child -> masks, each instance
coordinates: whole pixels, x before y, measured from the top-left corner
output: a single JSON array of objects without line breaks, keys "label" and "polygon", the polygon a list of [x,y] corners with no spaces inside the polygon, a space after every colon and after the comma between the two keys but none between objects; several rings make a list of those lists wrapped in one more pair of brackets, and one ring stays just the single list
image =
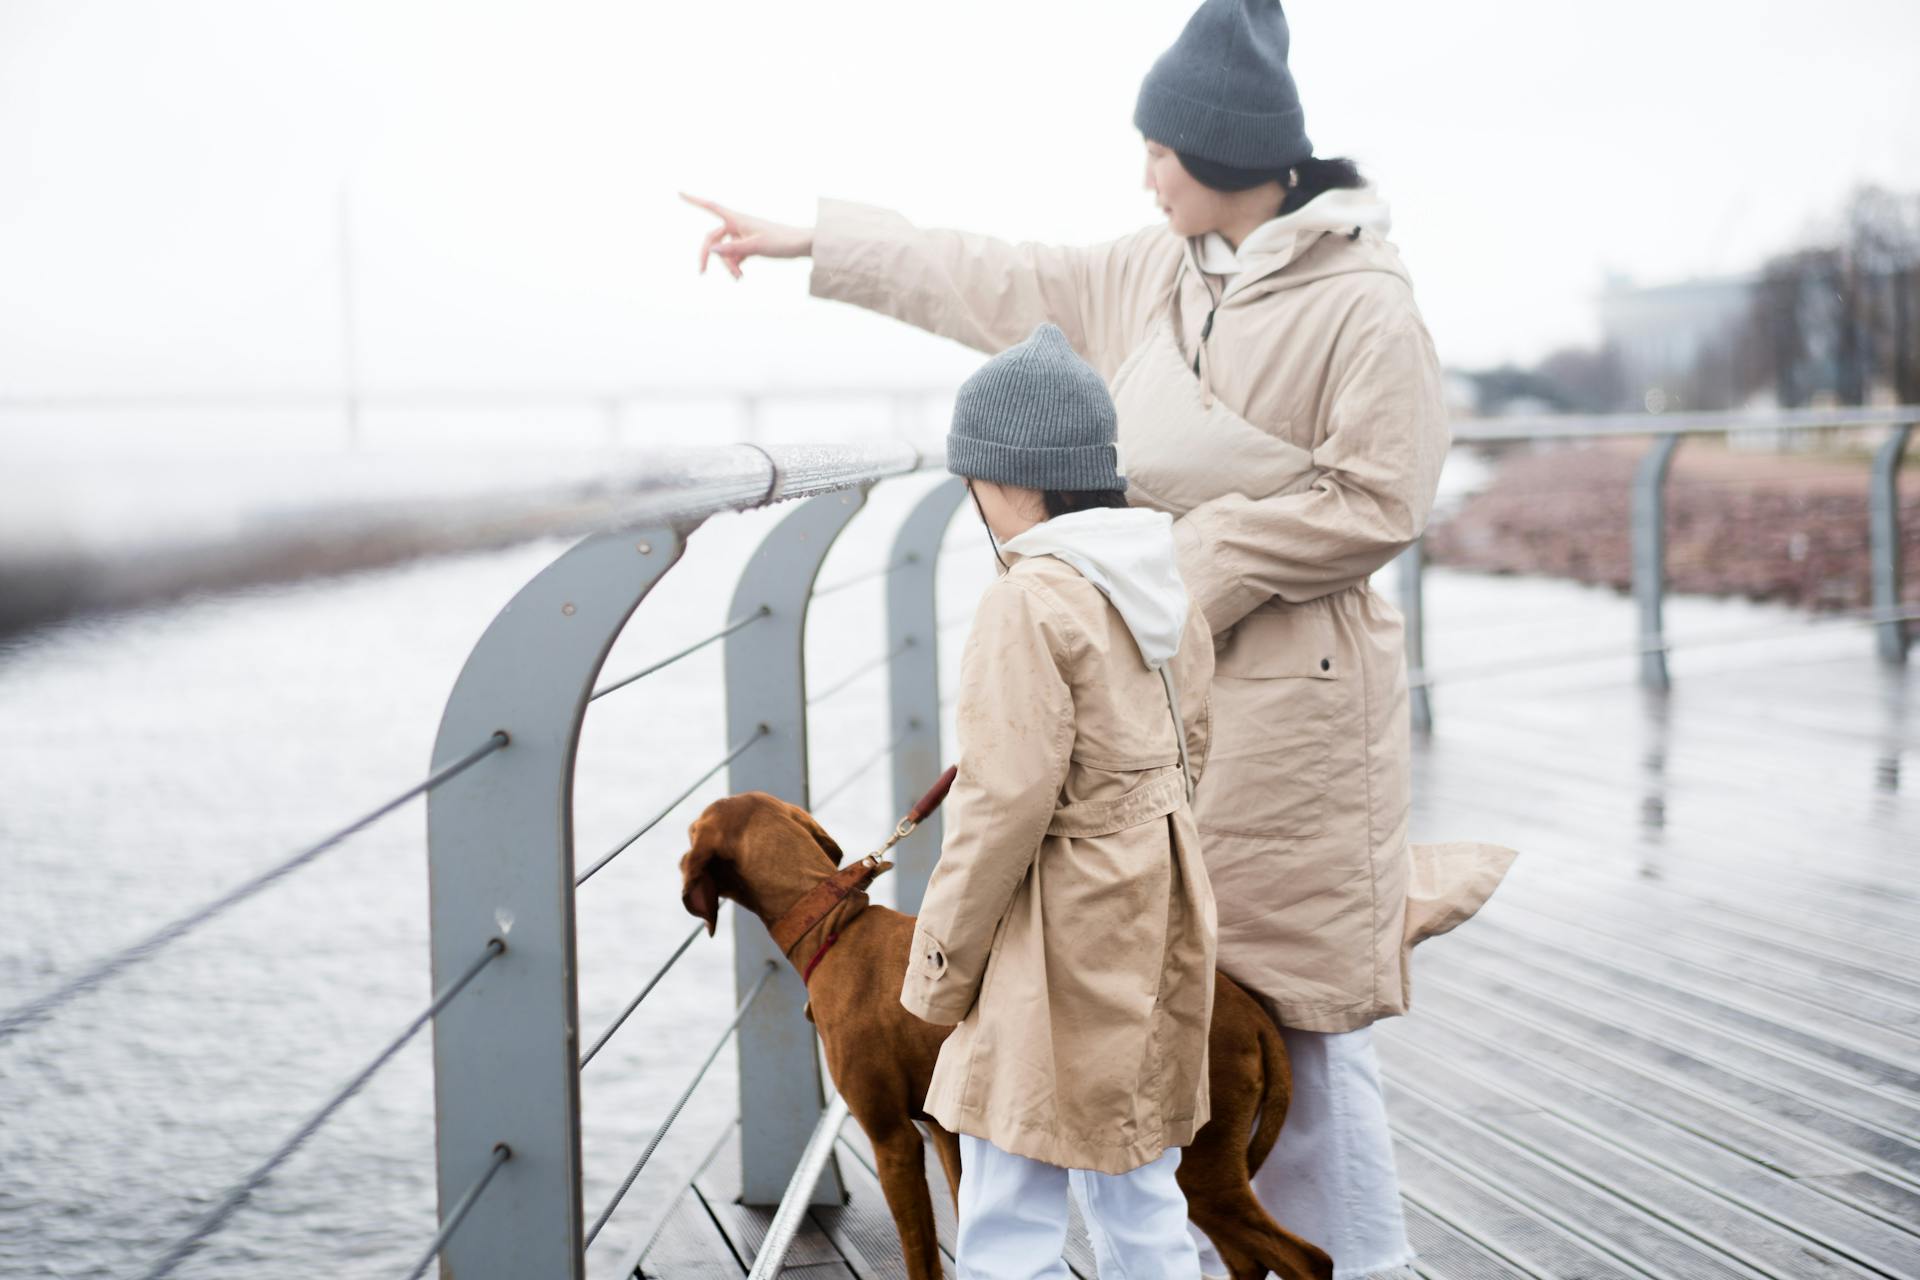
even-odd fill
[{"label": "child", "polygon": [[1115,411],[1102,380],[1048,323],[1024,342],[993,358],[961,387],[947,444],[949,469],[965,478],[1006,570],[983,594],[961,663],[958,776],[946,805],[946,838],[919,916],[901,1003],[921,1019],[957,1028],[942,1046],[924,1110],[962,1138],[957,1261],[962,1280],[1063,1278],[1069,1177],[1084,1202],[1102,1280],[1191,1278],[1200,1270],[1175,1172],[1180,1151],[1208,1117],[1206,1050],[1213,994],[1216,913],[1188,803],[1208,746],[1212,637],[1178,576],[1170,516],[1126,506],[1115,444]]}]

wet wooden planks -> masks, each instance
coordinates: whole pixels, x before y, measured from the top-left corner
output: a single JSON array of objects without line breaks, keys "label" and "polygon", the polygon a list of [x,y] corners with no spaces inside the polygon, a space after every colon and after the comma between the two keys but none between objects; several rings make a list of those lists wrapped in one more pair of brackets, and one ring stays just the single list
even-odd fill
[{"label": "wet wooden planks", "polygon": [[[737,1156],[729,1133],[672,1209],[653,1244],[645,1250],[635,1274],[669,1280],[687,1277],[741,1276],[750,1268],[773,1211],[739,1206]],[[848,1192],[848,1204],[837,1208],[814,1208],[788,1253],[782,1276],[856,1277],[860,1280],[904,1280],[907,1275],[870,1146],[856,1121],[846,1123],[835,1157]],[[926,1168],[947,1273],[953,1274],[955,1215],[945,1176],[929,1143]],[[1074,1277],[1090,1280],[1095,1274],[1091,1249],[1076,1205],[1071,1210],[1066,1260]]]},{"label": "wet wooden planks", "polygon": [[1412,1016],[1383,1024],[1377,1034],[1407,1200],[1451,1233],[1423,1251],[1423,1274],[1455,1276],[1453,1251],[1469,1243],[1526,1276],[1920,1277],[1920,807],[1900,787],[1916,746],[1916,676],[1876,666],[1864,652],[1777,663],[1761,653],[1676,677],[1666,696],[1617,685],[1524,694],[1491,686],[1436,699],[1436,732],[1416,748],[1415,839],[1489,838],[1524,851],[1507,884],[1473,924],[1421,949]]},{"label": "wet wooden planks", "polygon": [[[1473,924],[1420,949],[1413,1015],[1382,1024],[1377,1035],[1411,1232],[1426,1280],[1728,1280],[1870,1277],[1920,1280],[1920,809],[1910,791],[1920,736],[1920,675],[1875,665],[1864,631],[1803,641],[1790,654],[1763,645],[1692,662],[1676,653],[1674,690],[1656,696],[1603,672],[1435,687],[1436,731],[1416,743],[1414,839],[1488,838],[1523,850],[1508,883]],[[796,1246],[787,1274],[902,1277],[888,1215],[857,1125],[849,1125],[839,1156],[853,1202],[813,1214],[806,1252]],[[726,1207],[720,1160],[683,1199],[650,1255],[645,1275],[741,1275],[751,1257],[753,1213]],[[1432,670],[1527,657],[1524,641],[1492,620],[1433,630]],[[1573,601],[1591,626],[1630,633],[1627,604],[1597,595]],[[1452,583],[1493,609],[1512,599],[1515,584]],[[929,1163],[944,1245],[951,1251],[952,1220],[942,1174]],[[1076,1234],[1074,1273],[1092,1275],[1083,1235]]]}]

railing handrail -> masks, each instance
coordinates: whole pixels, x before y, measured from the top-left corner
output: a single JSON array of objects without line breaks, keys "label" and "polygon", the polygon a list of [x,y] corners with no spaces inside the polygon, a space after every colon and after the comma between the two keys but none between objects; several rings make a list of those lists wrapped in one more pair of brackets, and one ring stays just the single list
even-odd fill
[{"label": "railing handrail", "polygon": [[[185,389],[180,391],[0,394],[0,412],[91,411],[194,408],[331,410],[351,404],[365,410],[422,408],[640,405],[650,403],[741,402],[823,402],[923,398],[954,393],[958,383],[918,382],[895,384],[771,384],[763,386],[672,385],[588,387],[451,388],[405,387],[351,394],[322,388],[275,391]],[[1716,432],[1730,429],[1777,430],[1895,424],[1920,421],[1920,405],[1842,406],[1819,408],[1744,408],[1669,412],[1561,413],[1458,417],[1450,423],[1456,443],[1515,439]]]},{"label": "railing handrail", "polygon": [[337,409],[350,402],[364,409],[396,408],[497,407],[670,403],[753,400],[806,402],[892,399],[953,394],[959,385],[957,380],[885,384],[799,383],[755,385],[666,384],[593,387],[396,387],[355,393],[323,388],[268,390],[196,388],[94,392],[20,392],[0,394],[0,412],[19,411],[209,408],[254,409]]},{"label": "railing handrail", "polygon": [[850,489],[940,465],[945,455],[896,440],[878,442],[819,445],[766,445],[743,444],[644,451],[615,474],[530,488],[509,495],[393,504],[387,510],[411,527],[430,527],[451,521],[469,521],[523,536],[567,536],[664,524],[685,531],[718,512],[743,511],[784,501]]},{"label": "railing handrail", "polygon": [[1518,415],[1509,417],[1455,419],[1451,431],[1454,444],[1553,439],[1585,439],[1627,436],[1717,434],[1731,431],[1776,432],[1868,426],[1895,426],[1920,422],[1920,405],[1847,406],[1813,409],[1728,410],[1651,413]]}]

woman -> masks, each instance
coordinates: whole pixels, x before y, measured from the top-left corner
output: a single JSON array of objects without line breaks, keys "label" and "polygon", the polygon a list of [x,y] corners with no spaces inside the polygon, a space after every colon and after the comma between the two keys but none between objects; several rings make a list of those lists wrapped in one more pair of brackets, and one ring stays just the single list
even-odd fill
[{"label": "woman", "polygon": [[[966,233],[918,228],[884,209],[823,200],[814,228],[786,227],[695,200],[723,219],[702,244],[738,277],[745,258],[813,256],[811,293],[868,307],[991,353],[1051,320],[1110,384],[1131,501],[1173,514],[1181,575],[1216,636],[1212,760],[1193,807],[1218,908],[1219,967],[1262,997],[1285,1031],[1295,1070],[1293,1110],[1255,1188],[1278,1221],[1332,1253],[1340,1280],[1354,1280],[1411,1263],[1369,1025],[1409,1006],[1408,948],[1472,915],[1503,876],[1513,851],[1485,844],[1408,845],[1409,728],[1401,617],[1368,578],[1423,533],[1449,443],[1437,360],[1397,253],[1384,238],[1388,211],[1346,161],[1314,159],[1287,61],[1288,29],[1276,0],[1206,0],[1144,80],[1133,117],[1147,144],[1147,181],[1166,222],[1093,248],[1013,244]],[[1205,1271],[1226,1270],[1203,1246]]]}]

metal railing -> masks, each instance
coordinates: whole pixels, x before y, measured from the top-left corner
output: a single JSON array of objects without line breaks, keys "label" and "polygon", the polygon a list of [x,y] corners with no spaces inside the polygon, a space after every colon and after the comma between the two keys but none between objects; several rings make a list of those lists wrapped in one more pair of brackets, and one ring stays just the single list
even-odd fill
[{"label": "metal railing", "polygon": [[[1920,610],[1902,605],[1901,532],[1896,484],[1920,405],[1784,411],[1522,417],[1473,421],[1454,426],[1454,445],[1649,437],[1653,443],[1637,463],[1631,489],[1632,592],[1637,606],[1638,632],[1627,648],[1543,654],[1519,663],[1435,674],[1426,670],[1423,586],[1424,554],[1418,542],[1399,557],[1399,604],[1405,621],[1411,712],[1414,727],[1426,731],[1434,725],[1430,689],[1436,684],[1594,661],[1626,654],[1638,655],[1640,685],[1661,691],[1671,686],[1667,655],[1677,646],[1665,633],[1663,618],[1666,592],[1666,487],[1674,455],[1686,437],[1734,432],[1755,435],[1865,427],[1885,428],[1888,433],[1876,450],[1868,473],[1868,535],[1872,608],[1842,619],[1874,627],[1877,656],[1887,664],[1904,664],[1911,642],[1911,626]],[[1735,643],[1759,637],[1757,633],[1738,633],[1691,643]]]},{"label": "metal railing", "polygon": [[[428,804],[435,973],[490,929],[510,936],[517,961],[436,1021],[435,1042],[441,1204],[451,1210],[480,1175],[513,1181],[512,1209],[472,1218],[442,1245],[443,1264],[454,1274],[584,1276],[586,1256],[729,1041],[739,1050],[742,1199],[749,1204],[777,1204],[810,1145],[826,1099],[812,1029],[802,1014],[806,989],[753,915],[734,911],[735,1011],[605,1205],[582,1203],[579,1078],[697,939],[693,929],[583,1053],[578,1034],[573,895],[725,769],[728,792],[763,790],[810,808],[830,802],[810,789],[807,743],[808,710],[886,669],[891,672],[888,743],[833,786],[836,793],[891,758],[895,793],[909,807],[940,769],[933,570],[946,527],[965,490],[950,479],[928,488],[898,527],[882,567],[816,586],[819,569],[877,481],[922,469],[913,449],[890,446],[755,450],[762,463],[735,509],[804,498],[768,532],[738,574],[723,628],[632,674],[596,685],[609,648],[715,506],[660,507],[649,521],[592,534],[537,574],[498,616],[473,650],[448,702],[440,733],[446,750],[480,725],[504,725],[521,747],[512,770],[439,793]],[[575,747],[588,705],[715,643],[723,647],[728,751],[621,841],[576,873],[569,805]],[[802,645],[810,602],[860,583],[885,580],[887,629],[876,655],[857,661],[810,695]],[[907,910],[916,906],[940,838],[936,819],[899,847],[897,893]],[[841,1203],[839,1173],[826,1159],[802,1197],[815,1203]],[[494,1143],[508,1144],[516,1158],[506,1169],[484,1163]]]},{"label": "metal railing", "polygon": [[[276,884],[417,795],[427,797],[434,997],[421,1012],[145,1274],[168,1276],[430,1020],[433,1030],[440,1227],[414,1268],[472,1277],[585,1277],[587,1246],[598,1238],[729,1041],[738,1045],[742,1200],[781,1207],[753,1274],[776,1274],[781,1246],[810,1204],[840,1204],[843,1192],[831,1151],[844,1111],[828,1105],[802,983],[750,912],[734,911],[735,1011],[605,1205],[582,1203],[580,1077],[699,937],[696,925],[584,1050],[578,1016],[574,895],[725,769],[728,791],[765,790],[808,808],[821,807],[889,760],[894,807],[904,813],[940,770],[939,648],[966,620],[936,613],[935,569],[963,487],[948,479],[925,489],[898,524],[879,568],[816,587],[819,568],[877,483],[925,469],[929,461],[902,444],[786,449],[745,446],[658,455],[630,480],[601,486],[544,519],[587,536],[539,572],[502,610],[475,645],[446,704],[427,778],[367,814],[0,1019],[0,1051],[5,1042],[215,917]],[[1917,409],[1753,416],[1691,415],[1461,424],[1455,443],[1648,435],[1655,440],[1635,474],[1633,517],[1638,635],[1614,649],[1539,655],[1491,670],[1426,671],[1419,543],[1398,558],[1414,722],[1431,725],[1428,690],[1437,684],[1638,653],[1640,681],[1665,688],[1663,487],[1674,451],[1688,434],[1887,425],[1869,474],[1874,606],[1846,620],[1874,626],[1882,661],[1904,662],[1913,611],[1901,607],[1897,475]],[[576,749],[588,707],[715,644],[723,645],[727,751],[617,844],[577,871],[571,805]],[[600,681],[609,648],[709,515],[796,501],[764,537],[739,574],[722,627],[637,671]],[[808,771],[808,709],[884,669],[889,679],[885,744],[816,793]],[[873,651],[810,696],[803,644],[810,601],[873,580],[885,582],[885,633]],[[937,812],[896,849],[896,894],[902,910],[917,909],[941,839]],[[1746,631],[1701,641],[1724,644],[1763,637]]]}]

